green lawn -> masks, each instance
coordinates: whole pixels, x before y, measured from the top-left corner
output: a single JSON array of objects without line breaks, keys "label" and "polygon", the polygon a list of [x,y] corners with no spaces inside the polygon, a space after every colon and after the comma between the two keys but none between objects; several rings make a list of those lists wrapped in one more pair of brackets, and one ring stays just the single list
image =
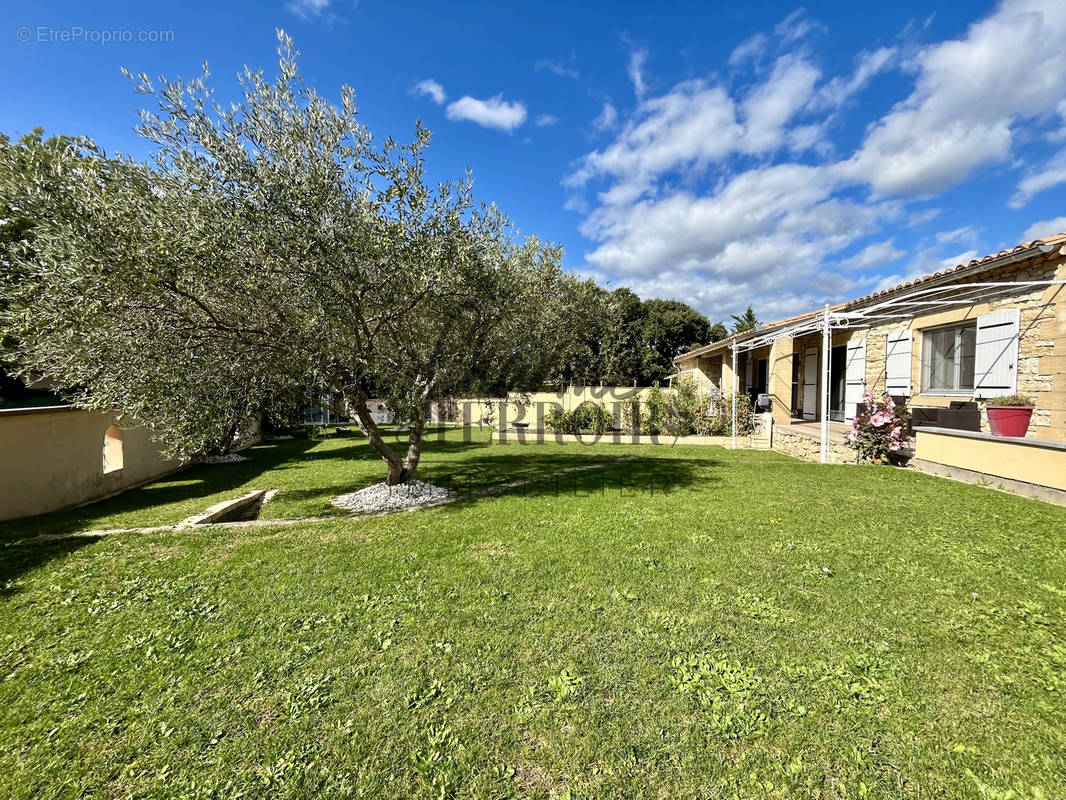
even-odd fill
[{"label": "green lawn", "polygon": [[329,497],[379,480],[383,469],[361,440],[292,441],[256,447],[248,464],[197,468],[93,507],[5,525],[0,535],[0,798],[567,797],[1064,797],[1066,788],[1066,509],[900,470],[809,465],[769,452],[569,445],[492,445],[453,434],[428,448],[423,478],[472,485],[501,482],[632,454],[636,460],[514,491],[415,513],[274,527],[124,534],[43,544],[19,542],[33,533],[171,522],[251,486],[281,489],[264,514],[280,517],[330,514]]}]

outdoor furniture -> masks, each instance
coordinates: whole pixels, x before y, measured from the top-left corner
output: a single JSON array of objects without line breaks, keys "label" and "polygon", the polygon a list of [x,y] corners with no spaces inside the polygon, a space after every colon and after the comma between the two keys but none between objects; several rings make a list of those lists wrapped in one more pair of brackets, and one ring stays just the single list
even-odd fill
[{"label": "outdoor furniture", "polygon": [[979,408],[976,402],[968,401],[951,401],[948,407],[912,406],[912,426],[916,428],[923,427],[936,427],[969,431],[981,431],[981,417]]}]

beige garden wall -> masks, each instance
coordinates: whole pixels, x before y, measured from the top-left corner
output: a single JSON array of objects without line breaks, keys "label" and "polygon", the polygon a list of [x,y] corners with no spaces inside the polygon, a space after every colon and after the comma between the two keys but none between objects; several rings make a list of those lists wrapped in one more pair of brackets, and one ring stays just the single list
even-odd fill
[{"label": "beige garden wall", "polygon": [[[559,408],[565,411],[573,410],[585,402],[601,403],[613,412],[615,405],[636,398],[645,398],[651,387],[617,386],[572,386],[558,392],[510,393],[507,398],[481,398],[452,400],[453,421],[476,425],[488,425],[498,429],[503,421],[508,425],[516,423],[529,423],[530,428],[542,428],[544,417],[551,408]],[[436,403],[431,412],[431,421],[440,421],[441,415]]]},{"label": "beige garden wall", "polygon": [[116,420],[104,414],[65,407],[0,411],[0,519],[17,518],[61,509],[110,495],[180,468],[181,462],[163,459],[145,429],[138,427],[121,428],[121,468],[105,473],[103,453],[105,435]]}]

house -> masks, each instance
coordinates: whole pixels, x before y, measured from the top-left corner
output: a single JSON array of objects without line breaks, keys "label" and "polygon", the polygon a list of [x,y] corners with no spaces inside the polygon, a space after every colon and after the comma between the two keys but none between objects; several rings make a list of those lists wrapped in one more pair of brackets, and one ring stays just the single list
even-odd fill
[{"label": "house", "polygon": [[[866,391],[886,392],[912,408],[917,432],[917,458],[939,455],[932,446],[940,436],[966,439],[966,446],[948,448],[974,454],[1005,442],[990,438],[983,400],[1017,392],[1032,396],[1036,406],[1027,435],[1028,451],[1041,449],[1066,453],[1066,233],[1020,245],[850,301],[781,320],[677,356],[678,378],[692,378],[701,389],[769,396],[775,448],[811,456],[810,439],[817,439],[821,461],[852,461],[842,438]],[[1050,482],[1066,491],[1066,459],[1052,457],[1061,473]],[[1032,453],[1019,451],[1008,460],[1033,459]],[[981,472],[976,454],[965,469]]]}]

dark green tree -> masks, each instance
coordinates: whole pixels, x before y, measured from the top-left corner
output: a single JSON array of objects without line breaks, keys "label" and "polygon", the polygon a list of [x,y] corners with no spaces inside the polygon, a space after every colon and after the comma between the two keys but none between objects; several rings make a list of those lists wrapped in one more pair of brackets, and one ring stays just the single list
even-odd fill
[{"label": "dark green tree", "polygon": [[733,322],[732,333],[736,334],[756,329],[759,322],[750,304],[742,315],[731,315]]},{"label": "dark green tree", "polygon": [[607,329],[605,333],[601,355],[602,363],[600,378],[606,384],[625,385],[640,380],[644,358],[644,344],[642,334],[644,315],[643,305],[639,297],[628,288],[619,288],[610,293]]},{"label": "dark green tree", "polygon": [[711,335],[712,327],[704,315],[682,302],[674,300],[649,299],[642,304],[644,356],[640,381],[645,384],[662,381],[674,370],[673,359],[681,353],[712,341]]}]

